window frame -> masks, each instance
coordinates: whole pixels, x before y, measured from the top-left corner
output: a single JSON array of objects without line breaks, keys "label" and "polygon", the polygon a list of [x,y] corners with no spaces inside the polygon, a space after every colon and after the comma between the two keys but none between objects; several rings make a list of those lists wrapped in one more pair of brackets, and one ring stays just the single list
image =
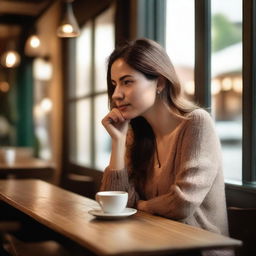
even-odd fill
[{"label": "window frame", "polygon": [[256,0],[243,0],[243,100],[243,142],[242,147],[243,160],[242,169],[242,180],[245,185],[249,184],[251,185],[256,184],[256,116],[256,71],[256,31]]},{"label": "window frame", "polygon": [[[256,52],[256,0],[243,0],[243,68],[242,72],[243,80],[243,87],[242,104],[243,108],[242,169],[242,180],[241,184],[226,184],[226,189],[228,193],[227,199],[239,205],[245,205],[243,198],[247,199],[252,198],[246,205],[250,204],[256,207],[255,197],[256,189],[256,96],[256,71]],[[165,16],[166,0],[135,0],[130,2],[122,1],[116,1],[116,20],[120,18],[120,22],[115,24],[116,28],[116,42],[133,39],[136,37],[147,37],[157,41],[164,46],[165,38]],[[211,105],[211,68],[210,64],[211,56],[211,0],[195,0],[195,99],[203,108],[210,109]],[[64,44],[63,51],[64,63],[68,63],[68,67],[64,65],[64,72],[66,79],[66,87],[74,82],[74,78],[71,78],[74,66],[72,62],[72,42],[69,38]],[[72,166],[68,161],[68,137],[64,127],[63,142],[63,162],[64,170],[75,168],[82,169],[89,172],[90,176],[97,176],[97,171],[79,166]],[[66,114],[67,103],[64,89],[64,98],[63,107]],[[68,124],[68,117],[65,117],[63,124],[65,128]],[[131,19],[130,11],[134,13]],[[238,199],[234,199],[238,194]]]},{"label": "window frame", "polygon": [[[242,76],[243,82],[242,105],[243,122],[242,123],[243,128],[242,141],[242,186],[249,186],[254,187],[256,183],[256,111],[256,98],[255,94],[256,90],[256,73],[252,71],[255,70],[256,54],[256,0],[243,0],[243,36],[242,40],[243,46],[243,65]],[[211,21],[211,0],[195,0],[195,57],[195,98],[200,105],[206,108],[211,108],[211,68],[210,64],[211,56],[211,45],[210,41],[211,37],[210,31]]]},{"label": "window frame", "polygon": [[96,92],[94,87],[95,83],[94,79],[95,63],[95,46],[94,42],[95,34],[95,20],[98,16],[109,8],[112,8],[110,3],[104,7],[106,8],[100,8],[100,12],[95,12],[93,16],[82,22],[84,24],[91,19],[92,25],[92,41],[91,66],[92,64],[91,73],[91,87],[90,92],[83,96],[70,96],[69,92],[72,87],[76,84],[76,58],[75,60],[76,52],[76,38],[63,39],[62,45],[63,67],[63,83],[64,87],[63,94],[63,113],[69,113],[63,117],[63,143],[62,156],[63,154],[62,163],[62,171],[60,179],[60,185],[65,187],[68,183],[68,175],[71,173],[86,175],[92,177],[95,182],[96,189],[100,186],[100,182],[102,175],[102,171],[97,170],[92,167],[88,166],[83,166],[73,162],[70,159],[71,152],[70,151],[70,130],[69,126],[71,121],[69,111],[70,104],[77,102],[82,99],[86,99],[90,98],[91,112],[91,118],[90,122],[91,128],[90,138],[91,158],[90,160],[93,166],[95,166],[95,145],[94,140],[95,136],[94,121],[94,115],[95,111],[94,106],[96,96],[102,95],[107,93],[107,89],[103,91]]}]

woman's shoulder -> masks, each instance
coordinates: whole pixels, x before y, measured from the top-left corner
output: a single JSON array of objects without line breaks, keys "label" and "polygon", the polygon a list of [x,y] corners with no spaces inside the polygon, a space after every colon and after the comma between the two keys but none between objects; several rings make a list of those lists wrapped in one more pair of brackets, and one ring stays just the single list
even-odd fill
[{"label": "woman's shoulder", "polygon": [[210,113],[208,113],[205,109],[199,108],[194,110],[187,115],[187,125],[191,127],[195,127],[197,129],[201,129],[203,128],[208,130],[209,128],[210,130],[214,129],[215,125],[212,117]]},{"label": "woman's shoulder", "polygon": [[211,115],[204,109],[202,108],[198,108],[192,111],[187,115],[188,119],[197,122],[195,121],[201,122],[205,120],[207,121],[212,120],[212,119]]}]

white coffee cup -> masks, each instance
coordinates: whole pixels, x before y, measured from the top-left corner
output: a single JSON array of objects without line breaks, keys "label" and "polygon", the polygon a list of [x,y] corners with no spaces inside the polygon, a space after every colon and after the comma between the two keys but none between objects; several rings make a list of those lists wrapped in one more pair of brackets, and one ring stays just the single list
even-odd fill
[{"label": "white coffee cup", "polygon": [[11,148],[7,148],[5,149],[4,150],[3,154],[4,158],[3,156],[5,163],[6,163],[10,165],[14,164],[16,156],[16,154],[15,149]]},{"label": "white coffee cup", "polygon": [[101,191],[96,194],[96,200],[99,204],[100,205],[103,212],[108,213],[119,213],[123,211],[126,208],[128,199],[128,193],[124,191]]}]

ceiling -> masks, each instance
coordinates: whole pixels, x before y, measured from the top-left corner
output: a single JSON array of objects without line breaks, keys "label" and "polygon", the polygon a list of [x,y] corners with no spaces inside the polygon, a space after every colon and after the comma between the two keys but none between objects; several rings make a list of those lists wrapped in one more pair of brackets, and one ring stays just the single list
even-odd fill
[{"label": "ceiling", "polygon": [[22,29],[27,28],[33,24],[37,18],[41,16],[42,14],[55,0],[0,0],[0,37],[3,38],[10,37],[14,37],[19,34]]}]

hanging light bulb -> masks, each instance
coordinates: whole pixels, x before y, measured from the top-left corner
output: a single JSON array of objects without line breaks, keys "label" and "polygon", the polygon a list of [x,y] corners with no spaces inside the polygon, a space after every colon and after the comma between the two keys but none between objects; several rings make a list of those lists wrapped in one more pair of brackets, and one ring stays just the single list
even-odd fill
[{"label": "hanging light bulb", "polygon": [[13,68],[17,67],[20,63],[20,57],[19,53],[15,50],[15,41],[13,38],[7,45],[6,50],[1,57],[1,62],[2,66],[9,68]]},{"label": "hanging light bulb", "polygon": [[6,52],[2,55],[1,59],[1,63],[4,67],[11,68],[17,67],[20,63],[20,56],[17,52],[13,50],[10,50]]},{"label": "hanging light bulb", "polygon": [[80,35],[80,30],[78,24],[74,15],[72,6],[71,2],[73,2],[73,0],[65,0],[64,5],[64,13],[63,18],[60,25],[57,30],[57,33],[58,37],[65,38],[76,37]]},{"label": "hanging light bulb", "polygon": [[44,97],[46,98],[43,98],[40,105],[42,110],[46,113],[51,111],[52,109],[52,103],[51,99],[47,98],[49,97]]},{"label": "hanging light bulb", "polygon": [[40,40],[38,36],[36,35],[31,35],[29,39],[29,43],[31,47],[35,49],[39,47],[40,45]]},{"label": "hanging light bulb", "polygon": [[36,79],[42,81],[49,81],[52,77],[52,65],[50,61],[46,58],[45,59],[41,58],[36,58],[33,63],[33,75],[35,78]]},{"label": "hanging light bulb", "polygon": [[28,38],[25,44],[25,54],[28,56],[34,56],[34,57],[38,55],[39,54],[39,50],[41,43],[40,39],[37,34],[36,29],[34,28],[32,33]]}]

